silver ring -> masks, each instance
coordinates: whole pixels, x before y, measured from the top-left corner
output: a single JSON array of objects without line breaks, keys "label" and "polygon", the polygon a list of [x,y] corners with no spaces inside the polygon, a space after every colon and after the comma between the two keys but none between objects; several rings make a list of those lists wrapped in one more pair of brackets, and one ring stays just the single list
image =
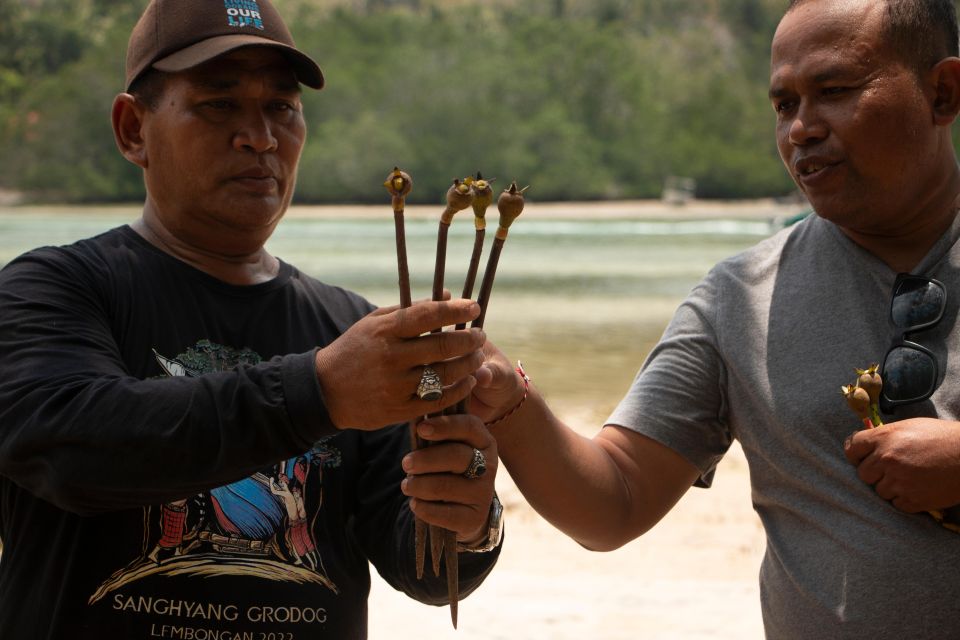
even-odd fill
[{"label": "silver ring", "polygon": [[434,401],[439,400],[442,396],[442,383],[440,378],[436,371],[429,366],[424,366],[423,372],[417,388],[416,394],[421,400]]},{"label": "silver ring", "polygon": [[473,448],[473,457],[467,468],[462,475],[469,479],[475,479],[483,475],[486,471],[486,460],[484,455],[479,449]]}]

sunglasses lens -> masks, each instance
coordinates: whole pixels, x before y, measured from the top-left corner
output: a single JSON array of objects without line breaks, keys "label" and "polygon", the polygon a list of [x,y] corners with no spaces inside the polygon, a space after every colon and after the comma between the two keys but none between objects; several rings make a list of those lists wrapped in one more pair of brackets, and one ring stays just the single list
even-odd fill
[{"label": "sunglasses lens", "polygon": [[903,345],[892,348],[885,359],[881,374],[883,381],[883,394],[889,401],[904,403],[922,400],[927,398],[935,388],[937,375],[936,364],[932,356],[925,352],[909,346]]},{"label": "sunglasses lens", "polygon": [[945,290],[940,284],[921,277],[906,277],[899,282],[897,287],[893,294],[891,305],[891,317],[893,324],[902,330],[911,330],[936,323],[942,315],[945,303]]}]

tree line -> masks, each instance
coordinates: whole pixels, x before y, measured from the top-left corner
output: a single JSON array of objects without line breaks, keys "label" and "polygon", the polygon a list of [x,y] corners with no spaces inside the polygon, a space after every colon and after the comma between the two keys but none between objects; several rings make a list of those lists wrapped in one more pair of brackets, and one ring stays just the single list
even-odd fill
[{"label": "tree line", "polygon": [[[304,107],[310,133],[301,162],[297,193],[298,202],[381,202],[385,175],[397,164],[415,176],[414,202],[438,202],[454,177],[480,172],[505,184],[514,179],[531,186],[530,196],[540,200],[657,198],[669,176],[693,177],[698,198],[746,198],[791,194],[793,187],[779,160],[773,137],[774,116],[767,99],[769,42],[787,1],[778,0],[275,0],[300,46],[319,62],[328,81],[324,91],[304,93]],[[137,201],[144,193],[140,171],[117,154],[109,124],[109,104],[122,86],[127,37],[147,0],[0,0],[0,171],[0,187],[25,192],[33,199],[72,202]]]}]

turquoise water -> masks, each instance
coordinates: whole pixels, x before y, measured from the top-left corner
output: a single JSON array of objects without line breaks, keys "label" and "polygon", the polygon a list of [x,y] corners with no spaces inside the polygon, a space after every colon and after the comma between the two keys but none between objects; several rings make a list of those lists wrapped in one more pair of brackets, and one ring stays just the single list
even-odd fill
[{"label": "turquoise water", "polygon": [[[703,222],[673,222],[605,220],[581,222],[541,220],[525,220],[513,227],[503,251],[496,278],[495,296],[541,295],[607,297],[630,295],[680,297],[719,259],[752,244],[769,233],[769,225],[762,222],[725,221]],[[316,276],[366,292],[379,303],[392,303],[395,298],[396,262],[394,232],[392,220],[315,220],[291,219],[284,222],[269,244],[273,252]],[[437,223],[427,220],[411,220],[406,225],[408,256],[414,295],[429,296],[434,265]],[[455,292],[461,289],[474,237],[472,224],[452,225],[447,252],[446,285]],[[485,252],[489,249],[492,230],[487,233]]]},{"label": "turquoise water", "polygon": [[[486,322],[487,335],[514,359],[522,359],[543,392],[556,398],[559,405],[581,403],[587,397],[598,416],[608,411],[626,388],[650,347],[656,341],[677,305],[714,263],[754,244],[771,233],[773,227],[764,220],[655,220],[591,219],[587,216],[578,220],[520,219],[513,225],[501,257]],[[398,302],[394,226],[388,210],[383,218],[287,217],[267,245],[271,252],[317,278],[355,290],[381,306]],[[31,248],[46,244],[62,244],[86,237],[132,220],[137,210],[129,208],[52,209],[0,209],[0,265]],[[430,296],[434,262],[437,222],[416,218],[406,222],[408,257],[414,299]],[[446,286],[459,296],[474,238],[473,224],[456,220],[449,233]],[[481,267],[481,276],[494,231],[489,230]]]},{"label": "turquoise water", "polygon": [[[495,281],[498,296],[543,295],[601,297],[680,297],[718,260],[752,244],[770,233],[770,225],[763,221],[723,220],[697,221],[617,220],[574,221],[534,219],[517,223],[507,241]],[[392,219],[290,218],[281,224],[267,247],[275,254],[315,277],[362,292],[379,304],[392,304],[396,296],[396,255]],[[136,210],[118,209],[80,214],[39,209],[21,210],[0,208],[0,265],[31,248],[47,244],[64,244],[130,221]],[[408,220],[405,228],[414,297],[429,295],[432,280],[437,224],[429,220]],[[460,292],[475,234],[471,224],[454,225],[450,228],[446,285],[453,291]],[[492,232],[487,235],[485,251],[489,249]]]}]

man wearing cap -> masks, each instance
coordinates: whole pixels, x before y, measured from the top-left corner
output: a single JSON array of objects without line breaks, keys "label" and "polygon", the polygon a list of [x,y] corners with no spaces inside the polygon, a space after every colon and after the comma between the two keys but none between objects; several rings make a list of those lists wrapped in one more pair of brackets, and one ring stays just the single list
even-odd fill
[{"label": "man wearing cap", "polygon": [[[0,634],[1,638],[364,638],[371,563],[392,586],[427,604],[447,603],[446,576],[416,578],[413,514],[457,533],[460,595],[477,588],[499,555],[500,509],[493,492],[497,453],[494,441],[477,417],[451,416],[431,420],[441,441],[419,456],[420,469],[404,469],[401,461],[409,448],[406,422],[455,404],[470,393],[485,337],[478,329],[429,335],[431,328],[469,321],[480,311],[473,301],[453,300],[378,310],[356,294],[316,281],[263,249],[290,202],[306,129],[300,105],[300,84],[319,89],[325,81],[318,66],[296,47],[280,17],[267,0],[153,0],[132,33],[127,60],[126,91],[116,97],[111,115],[119,151],[143,171],[148,196],[139,220],[69,246],[40,248],[16,259],[0,272],[0,532],[4,546],[0,572]],[[438,399],[423,399],[416,392],[428,364],[444,383]]]}]

